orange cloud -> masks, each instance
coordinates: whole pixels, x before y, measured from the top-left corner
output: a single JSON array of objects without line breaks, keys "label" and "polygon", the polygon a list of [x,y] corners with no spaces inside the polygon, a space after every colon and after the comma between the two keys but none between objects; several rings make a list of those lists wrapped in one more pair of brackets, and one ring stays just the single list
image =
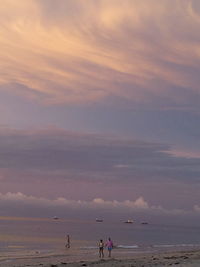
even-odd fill
[{"label": "orange cloud", "polygon": [[[101,101],[110,95],[141,103],[148,103],[149,99],[160,98],[167,98],[173,103],[186,104],[189,96],[184,92],[189,89],[192,94],[198,94],[199,70],[198,62],[200,58],[199,39],[196,34],[199,28],[200,20],[200,4],[195,0],[188,1],[184,0],[165,0],[161,2],[154,0],[117,0],[85,1],[81,0],[55,1],[32,0],[28,1],[4,0],[0,12],[0,85],[11,86],[13,91],[47,104],[64,103],[86,103],[96,101]],[[180,88],[177,92],[174,88]]]}]

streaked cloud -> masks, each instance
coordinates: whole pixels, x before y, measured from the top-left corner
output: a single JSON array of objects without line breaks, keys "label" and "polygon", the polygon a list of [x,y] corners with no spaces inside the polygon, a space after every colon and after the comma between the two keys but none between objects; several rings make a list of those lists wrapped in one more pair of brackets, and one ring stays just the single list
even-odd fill
[{"label": "streaked cloud", "polygon": [[194,205],[194,211],[198,212],[199,214],[200,212],[200,205]]},{"label": "streaked cloud", "polygon": [[192,110],[199,110],[199,64],[200,56],[199,45],[200,37],[198,33],[200,21],[200,5],[197,0],[166,0],[162,1],[152,0],[105,0],[95,1],[71,0],[67,1],[59,0],[52,1],[38,0],[21,1],[13,0],[4,0],[0,10],[0,66],[1,76],[0,80],[1,90],[8,90],[44,104],[62,104],[104,102],[113,98],[120,103],[128,103],[143,108],[142,103],[146,106],[169,109],[170,108]]},{"label": "streaked cloud", "polygon": [[187,177],[197,179],[199,172],[199,158],[190,158],[182,156],[175,156],[169,145],[158,143],[142,142],[144,141],[112,136],[71,132],[51,127],[41,130],[14,130],[7,128],[0,129],[0,168],[5,169],[14,169],[22,171],[26,171],[47,172],[50,176],[50,173],[67,177],[67,173],[73,176],[73,179],[77,178],[84,179],[91,178],[95,180],[120,180],[122,175],[124,180],[131,180],[136,177],[142,179],[149,179],[146,177],[154,177],[187,180]]}]

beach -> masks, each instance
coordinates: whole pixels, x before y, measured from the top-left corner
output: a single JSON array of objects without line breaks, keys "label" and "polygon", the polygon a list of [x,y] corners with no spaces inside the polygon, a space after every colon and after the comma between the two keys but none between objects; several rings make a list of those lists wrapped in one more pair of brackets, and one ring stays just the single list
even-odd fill
[{"label": "beach", "polygon": [[98,259],[98,251],[94,254],[90,255],[86,253],[84,256],[74,255],[72,254],[77,252],[75,251],[72,252],[74,253],[66,252],[66,254],[58,255],[54,254],[46,256],[36,255],[33,257],[14,258],[0,259],[0,266],[9,267],[21,267],[30,266],[34,267],[38,266],[51,267],[61,267],[65,266],[72,267],[79,267],[83,266],[94,267],[110,267],[114,266],[119,267],[128,267],[165,266],[200,266],[200,250],[192,250],[190,251],[165,252],[159,253],[139,253],[134,255],[123,254],[123,256],[117,251],[113,251],[113,254],[111,258],[108,258],[106,254],[104,259]]},{"label": "beach", "polygon": [[[1,227],[0,236],[0,267],[18,267],[37,266],[52,267],[69,266],[73,267],[86,266],[91,266],[108,267],[115,266],[119,267],[148,266],[200,266],[200,246],[199,241],[200,227],[192,227],[149,224],[150,225],[132,224],[128,225],[120,222],[98,223],[94,221],[70,220],[58,220],[35,218],[1,218],[0,223]],[[106,248],[104,250],[104,258],[99,260],[98,242],[102,236],[105,243],[109,235],[114,242],[114,248],[112,252],[111,258],[108,258],[108,252]],[[70,248],[66,248],[67,236],[65,233],[70,233]]]}]

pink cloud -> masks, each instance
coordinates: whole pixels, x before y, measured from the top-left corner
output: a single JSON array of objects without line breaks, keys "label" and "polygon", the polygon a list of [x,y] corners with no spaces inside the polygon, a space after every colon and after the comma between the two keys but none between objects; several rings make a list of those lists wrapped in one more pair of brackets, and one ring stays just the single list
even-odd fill
[{"label": "pink cloud", "polygon": [[[97,2],[89,1],[61,1],[56,0],[52,7],[45,1],[32,0],[22,4],[5,0],[0,12],[1,31],[0,44],[0,69],[1,73],[0,84],[17,94],[21,94],[35,101],[48,104],[75,103],[90,103],[102,101],[111,96],[129,101],[133,103],[155,104],[167,107],[186,106],[194,107],[195,100],[199,93],[199,41],[196,34],[200,25],[199,4],[195,1],[185,1],[165,0],[161,2],[154,0],[145,1],[115,0],[108,1],[102,0]],[[191,96],[188,104],[188,89]]]}]

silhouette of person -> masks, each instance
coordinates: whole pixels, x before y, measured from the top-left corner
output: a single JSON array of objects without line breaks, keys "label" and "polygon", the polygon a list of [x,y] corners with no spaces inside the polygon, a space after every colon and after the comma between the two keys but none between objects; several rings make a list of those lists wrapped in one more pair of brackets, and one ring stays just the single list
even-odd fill
[{"label": "silhouette of person", "polygon": [[70,238],[69,233],[66,238],[67,238],[67,242],[65,246],[66,248],[70,248]]},{"label": "silhouette of person", "polygon": [[102,238],[99,243],[99,256],[100,258],[104,258],[104,244]]}]

